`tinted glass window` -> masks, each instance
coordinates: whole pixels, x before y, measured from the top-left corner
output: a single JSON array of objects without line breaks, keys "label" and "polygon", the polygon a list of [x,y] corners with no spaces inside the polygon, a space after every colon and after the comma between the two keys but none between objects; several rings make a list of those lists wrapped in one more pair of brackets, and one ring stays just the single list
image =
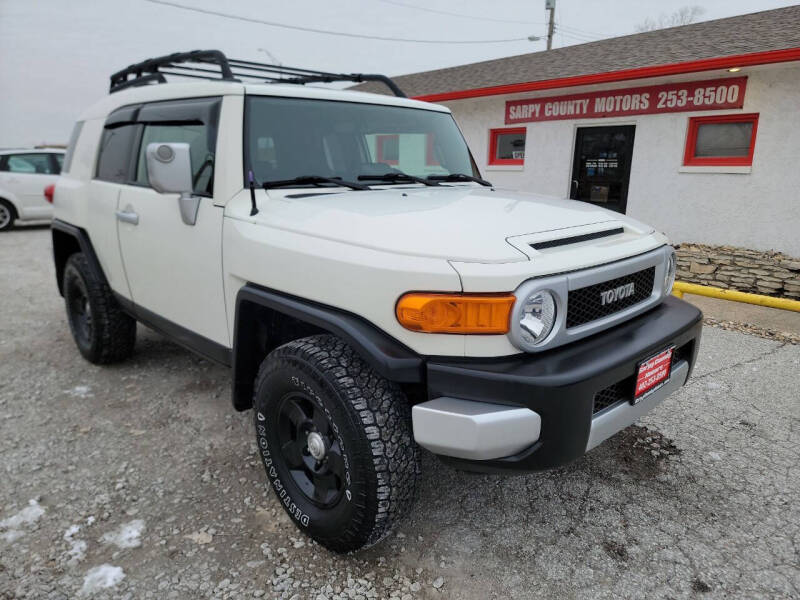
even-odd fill
[{"label": "tinted glass window", "polygon": [[316,175],[354,180],[360,175],[377,175],[399,171],[422,177],[433,174],[462,173],[475,174],[467,146],[451,115],[446,113],[402,107],[306,99],[251,96],[247,98],[245,170],[252,168],[258,182],[288,179],[306,175]]},{"label": "tinted glass window", "polygon": [[61,157],[62,167],[62,172],[69,172],[70,170],[72,160],[74,153],[83,125],[83,121],[78,121],[74,125],[65,155]]},{"label": "tinted glass window", "polygon": [[12,173],[27,173],[43,175],[57,175],[51,163],[49,154],[12,154],[6,158],[4,171],[9,171]]},{"label": "tinted glass window", "polygon": [[16,173],[39,174],[56,174],[49,158],[49,154],[18,154],[16,155],[9,155],[5,161],[3,170]]},{"label": "tinted glass window", "polygon": [[64,155],[62,154],[57,153],[53,155],[55,159],[57,168],[57,173],[61,173],[63,169],[64,159]]},{"label": "tinted glass window", "polygon": [[494,158],[502,160],[520,160],[525,158],[525,148],[526,134],[515,132],[513,133],[501,133],[497,134],[496,147]]},{"label": "tinted glass window", "polygon": [[710,123],[698,125],[695,151],[695,157],[745,157],[749,155],[753,129],[753,122],[732,122],[728,123]]},{"label": "tinted glass window", "polygon": [[136,182],[143,185],[149,185],[145,152],[148,144],[161,142],[170,143],[188,143],[190,147],[193,186],[195,194],[208,195],[213,195],[213,189],[214,149],[209,147],[208,126],[199,124],[175,125],[156,125],[146,125],[143,134],[137,164]]},{"label": "tinted glass window", "polygon": [[134,138],[137,129],[137,125],[125,125],[118,127],[103,130],[97,168],[97,178],[106,181],[121,183],[129,181],[129,175]]}]

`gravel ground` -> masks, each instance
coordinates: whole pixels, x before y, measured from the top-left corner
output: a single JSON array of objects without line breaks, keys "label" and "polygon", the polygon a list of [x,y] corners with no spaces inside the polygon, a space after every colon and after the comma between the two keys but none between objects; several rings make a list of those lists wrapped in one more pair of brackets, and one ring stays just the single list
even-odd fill
[{"label": "gravel ground", "polygon": [[425,454],[419,501],[414,513],[390,539],[367,551],[346,557],[332,555],[299,534],[267,488],[255,446],[250,413],[235,413],[230,406],[228,373],[140,327],[135,357],[122,365],[100,368],[82,360],[71,340],[54,282],[48,230],[27,228],[0,235],[0,583],[0,599],[23,598],[431,598],[787,598],[800,596],[800,462],[800,407],[795,376],[800,368],[800,346],[711,327],[705,329],[700,360],[692,382],[639,425],[625,430],[573,465],[554,472],[506,478],[459,473]]}]

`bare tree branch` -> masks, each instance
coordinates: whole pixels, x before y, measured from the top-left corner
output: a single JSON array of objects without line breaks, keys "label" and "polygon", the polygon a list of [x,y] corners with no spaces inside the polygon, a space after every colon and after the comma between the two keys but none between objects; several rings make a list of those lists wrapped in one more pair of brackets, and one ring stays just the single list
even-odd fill
[{"label": "bare tree branch", "polygon": [[700,6],[696,5],[689,6],[687,5],[670,14],[661,13],[658,18],[647,18],[635,27],[636,32],[644,32],[685,25],[692,23],[699,17],[705,13],[705,9]]}]

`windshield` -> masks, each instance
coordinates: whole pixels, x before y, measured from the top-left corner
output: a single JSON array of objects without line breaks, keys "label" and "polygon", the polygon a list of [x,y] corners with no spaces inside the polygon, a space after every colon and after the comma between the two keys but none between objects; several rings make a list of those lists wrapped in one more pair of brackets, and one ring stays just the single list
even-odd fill
[{"label": "windshield", "polygon": [[[245,129],[245,177],[251,168],[258,183],[308,176],[335,177],[357,182],[359,177],[401,172],[418,177],[463,173],[477,175],[466,144],[451,115],[447,113],[411,108],[336,101],[260,96],[247,97]],[[370,185],[386,183],[377,181]]]}]

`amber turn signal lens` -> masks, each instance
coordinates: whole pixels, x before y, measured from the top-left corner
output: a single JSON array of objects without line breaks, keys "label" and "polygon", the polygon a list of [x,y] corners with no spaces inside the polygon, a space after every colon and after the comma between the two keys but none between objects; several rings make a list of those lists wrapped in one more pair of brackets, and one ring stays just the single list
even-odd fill
[{"label": "amber turn signal lens", "polygon": [[512,294],[450,294],[428,293],[408,293],[401,297],[396,306],[396,316],[401,325],[409,330],[432,333],[475,334],[504,334],[508,332],[510,313],[515,300]]}]

